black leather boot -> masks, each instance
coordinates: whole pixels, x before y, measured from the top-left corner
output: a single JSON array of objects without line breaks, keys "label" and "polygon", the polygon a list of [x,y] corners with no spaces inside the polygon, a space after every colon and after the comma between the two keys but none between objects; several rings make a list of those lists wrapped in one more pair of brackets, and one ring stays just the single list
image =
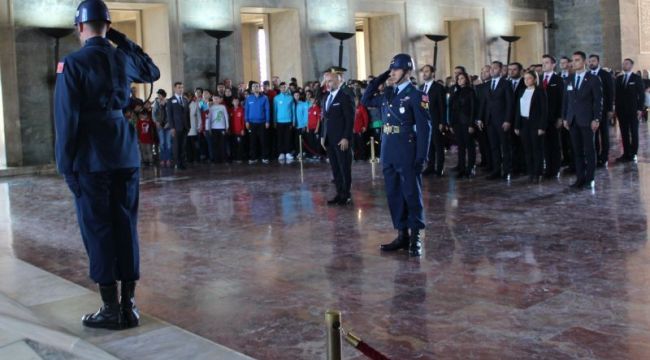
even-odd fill
[{"label": "black leather boot", "polygon": [[412,256],[416,257],[417,256],[421,256],[421,239],[420,230],[412,229],[411,234],[409,246],[409,255]]},{"label": "black leather boot", "polygon": [[104,304],[95,314],[88,314],[82,317],[82,322],[84,326],[92,328],[100,328],[114,330],[118,330],[123,328],[123,324],[118,297],[117,284],[99,287],[102,300]]},{"label": "black leather boot", "polygon": [[390,243],[381,245],[380,250],[389,252],[396,251],[403,249],[406,250],[409,246],[409,235],[407,229],[403,229],[398,231],[398,237]]},{"label": "black leather boot", "polygon": [[131,328],[139,326],[139,317],[140,319],[139,311],[135,304],[135,291],[136,283],[135,281],[127,282],[123,281],[121,284],[120,307],[124,324],[123,328]]}]

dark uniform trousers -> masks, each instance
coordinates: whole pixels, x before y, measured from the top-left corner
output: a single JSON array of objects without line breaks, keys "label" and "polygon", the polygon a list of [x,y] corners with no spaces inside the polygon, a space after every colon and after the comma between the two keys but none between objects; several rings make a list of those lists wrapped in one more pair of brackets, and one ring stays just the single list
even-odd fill
[{"label": "dark uniform trousers", "polygon": [[77,186],[72,185],[71,189],[74,193],[78,220],[84,245],[89,258],[90,278],[98,284],[110,284],[116,281],[134,281],[139,280],[139,247],[137,231],[138,202],[139,198],[139,168],[128,168],[103,172],[79,173],[78,177]]},{"label": "dark uniform trousers", "polygon": [[633,111],[629,114],[624,113],[618,117],[618,118],[622,141],[623,149],[623,154],[631,156],[636,156],[638,151],[639,143],[639,119],[635,111]]},{"label": "dark uniform trousers", "polygon": [[546,173],[550,175],[555,175],[560,171],[561,165],[561,153],[560,138],[561,134],[559,129],[553,123],[548,125],[544,137],[544,142],[543,146],[544,152],[544,157],[546,165]]},{"label": "dark uniform trousers", "polygon": [[[575,163],[577,178],[578,181],[589,182],[594,180],[595,169],[596,165],[595,135],[590,126],[578,126],[575,120],[573,121],[570,127],[570,131],[573,147],[573,151]],[[608,126],[605,122],[604,126]]]},{"label": "dark uniform trousers", "polygon": [[327,153],[333,173],[337,194],[341,198],[346,199],[351,197],[351,174],[352,152],[350,146],[346,151],[342,151],[338,145],[334,143],[328,143],[327,148]]},{"label": "dark uniform trousers", "polygon": [[458,167],[460,171],[472,171],[476,162],[476,144],[473,135],[469,131],[470,124],[459,123],[454,125],[454,130],[458,144]]},{"label": "dark uniform trousers", "polygon": [[425,229],[422,195],[422,180],[421,169],[416,169],[415,159],[416,147],[413,133],[400,133],[398,134],[385,134],[382,140],[382,154],[390,154],[388,148],[399,149],[400,154],[395,154],[391,156],[382,156],[383,173],[385,184],[385,188],[394,228],[399,230],[412,229]]}]

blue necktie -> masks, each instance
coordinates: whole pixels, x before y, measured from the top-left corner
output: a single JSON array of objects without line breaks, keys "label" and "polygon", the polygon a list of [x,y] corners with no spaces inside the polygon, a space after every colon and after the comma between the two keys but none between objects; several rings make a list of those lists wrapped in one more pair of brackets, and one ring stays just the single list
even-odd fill
[{"label": "blue necktie", "polygon": [[578,90],[580,86],[581,82],[581,77],[582,77],[581,75],[577,75],[576,78],[576,90]]},{"label": "blue necktie", "polygon": [[328,111],[333,101],[333,96],[334,98],[333,94],[330,94],[326,105],[326,111]]}]

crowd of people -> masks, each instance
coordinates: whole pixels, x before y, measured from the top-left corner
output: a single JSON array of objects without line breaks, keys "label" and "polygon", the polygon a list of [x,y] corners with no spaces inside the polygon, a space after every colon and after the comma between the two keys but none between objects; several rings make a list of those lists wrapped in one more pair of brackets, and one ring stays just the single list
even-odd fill
[{"label": "crowd of people", "polygon": [[[577,52],[570,57],[557,58],[544,54],[540,64],[532,64],[526,68],[516,61],[506,65],[496,61],[483,67],[478,75],[470,75],[463,66],[454,67],[454,75],[438,81],[433,66],[425,65],[420,69],[421,81],[411,76],[411,82],[428,95],[433,128],[428,163],[423,175],[445,176],[445,156],[456,146],[458,159],[453,171],[458,178],[473,178],[481,167],[491,179],[510,180],[512,176],[527,175],[530,182],[540,182],[545,178],[557,178],[562,168],[578,175],[578,186],[593,184],[594,168],[607,166],[609,158],[609,128],[619,124],[624,152],[616,161],[635,161],[638,149],[638,127],[650,102],[650,79],[640,71],[635,73],[633,59],[625,59],[619,72],[601,67],[599,55]],[[187,163],[258,163],[325,160],[325,151],[321,145],[323,94],[327,93],[328,70],[321,81],[312,81],[300,86],[294,77],[286,82],[276,77],[260,84],[254,81],[235,86],[227,79],[219,83],[216,90],[197,88],[192,92],[186,91],[182,82],[174,83],[173,95],[159,89],[153,103],[133,97],[126,114],[138,131],[143,165],[184,169]],[[379,158],[383,122],[380,108],[366,107],[359,102],[368,83],[373,77],[363,80],[347,80],[342,88],[354,99],[356,108],[352,144],[355,161],[365,161],[374,156]],[[568,122],[574,111],[580,119],[580,127]],[[589,100],[580,91],[595,83]],[[585,108],[584,101],[590,101],[593,106]],[[579,131],[587,127],[592,133]]]}]

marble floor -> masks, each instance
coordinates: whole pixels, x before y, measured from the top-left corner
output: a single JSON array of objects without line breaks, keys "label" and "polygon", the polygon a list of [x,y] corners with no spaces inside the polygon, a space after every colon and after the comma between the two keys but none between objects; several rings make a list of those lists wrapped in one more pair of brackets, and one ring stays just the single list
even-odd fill
[{"label": "marble floor", "polygon": [[[324,359],[325,349],[324,312],[330,308],[343,311],[343,324],[393,359],[650,359],[650,249],[647,244],[650,197],[650,160],[648,124],[642,124],[642,147],[638,164],[618,164],[613,161],[620,153],[616,132],[612,133],[612,161],[608,169],[598,170],[595,190],[571,191],[567,187],[574,179],[569,175],[538,185],[528,185],[524,178],[507,183],[478,179],[466,180],[426,178],[424,184],[427,229],[422,259],[410,259],[404,254],[381,254],[377,247],[393,238],[380,169],[361,162],[353,166],[353,207],[327,207],[326,202],[333,192],[327,164],[200,166],[183,172],[144,170],[141,188],[140,236],[143,277],[137,298],[144,312],[257,359]],[[53,175],[0,179],[0,215],[7,226],[0,238],[14,257],[80,285],[95,290],[86,275],[86,260],[73,211],[72,198],[61,179]],[[363,358],[344,343],[345,359]]]}]

